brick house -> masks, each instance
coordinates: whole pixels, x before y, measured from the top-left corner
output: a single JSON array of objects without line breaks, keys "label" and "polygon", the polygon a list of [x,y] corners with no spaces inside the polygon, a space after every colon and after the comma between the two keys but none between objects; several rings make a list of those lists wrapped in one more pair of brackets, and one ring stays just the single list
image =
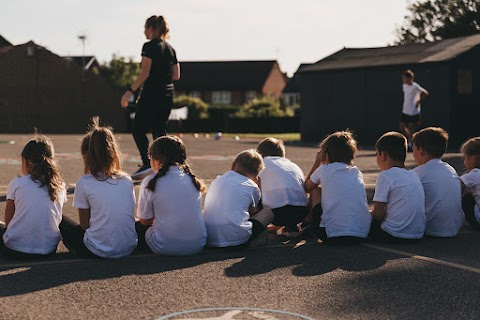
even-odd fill
[{"label": "brick house", "polygon": [[61,57],[30,41],[20,45],[7,45],[0,48],[0,133],[31,133],[36,127],[40,132],[51,133],[78,133],[85,132],[90,118],[95,115],[99,115],[102,121],[114,127],[117,132],[123,132],[127,130],[127,114],[120,106],[120,99],[123,92],[118,88],[113,87],[103,78],[87,70],[83,80],[82,67],[73,62]]},{"label": "brick house", "polygon": [[257,96],[264,95],[271,95],[279,98],[286,83],[286,79],[279,66],[278,61],[200,61],[198,62],[180,62],[181,74],[181,78],[175,85],[177,95],[184,94],[200,98],[207,103],[217,105],[241,105]]}]

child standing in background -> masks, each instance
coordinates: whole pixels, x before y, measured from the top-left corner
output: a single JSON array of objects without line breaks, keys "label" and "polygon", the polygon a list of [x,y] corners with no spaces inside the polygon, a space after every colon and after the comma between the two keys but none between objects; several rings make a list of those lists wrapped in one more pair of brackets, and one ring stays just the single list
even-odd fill
[{"label": "child standing in background", "polygon": [[148,155],[151,167],[155,173],[145,178],[141,185],[138,203],[136,228],[139,240],[139,249],[145,251],[152,251],[157,254],[170,255],[189,255],[196,254],[202,251],[205,245],[207,236],[201,208],[202,197],[201,193],[206,189],[202,182],[192,172],[187,162],[186,148],[181,139],[173,136],[164,136],[155,140],[150,147]]},{"label": "child standing in background", "polygon": [[464,160],[464,164],[468,172],[461,176],[463,200],[462,201],[463,210],[467,221],[473,228],[480,229],[480,137],[476,137],[466,141],[461,147],[461,151],[463,154]]},{"label": "child standing in background", "polygon": [[60,175],[58,167],[54,158],[54,149],[51,140],[44,136],[37,136],[26,144],[21,155],[23,176],[13,179],[8,186],[5,219],[6,229],[0,226],[0,249],[7,255],[18,258],[44,257],[55,253],[61,237],[59,226],[62,219],[62,205],[67,201],[65,185]]},{"label": "child standing in background", "polygon": [[306,178],[305,188],[310,194],[312,205],[312,212],[316,223],[320,222],[319,238],[327,244],[343,244],[359,242],[367,237],[371,220],[367,204],[366,192],[362,172],[352,163],[357,149],[357,144],[351,132],[347,131],[334,132],[322,141],[313,166]]},{"label": "child standing in background", "polygon": [[274,217],[273,213],[269,208],[265,207],[260,211],[258,211],[258,205],[261,195],[258,185],[259,180],[258,176],[263,167],[263,161],[261,156],[256,150],[246,150],[237,155],[232,165],[231,171],[217,177],[212,183],[206,195],[204,210],[204,215],[208,236],[207,245],[214,247],[225,247],[242,248],[246,247],[265,230],[267,225],[273,221]]},{"label": "child standing in background", "polygon": [[131,178],[122,171],[120,152],[114,136],[110,129],[99,125],[99,117],[94,117],[91,130],[83,139],[81,149],[85,167],[85,175],[78,179],[75,190],[73,206],[78,209],[80,225],[65,216],[60,224],[60,228],[65,246],[72,252],[84,257],[98,257],[112,259],[120,258],[129,255],[137,245],[137,236],[135,229],[134,209],[135,195]]},{"label": "child standing in background", "polygon": [[285,147],[282,140],[269,137],[260,142],[256,150],[262,155],[265,167],[260,174],[262,201],[262,205],[272,209],[275,217],[271,224],[278,226],[284,226],[282,234],[288,237],[295,237],[299,236],[297,224],[303,221],[308,213],[308,201],[304,186],[304,173],[297,165],[285,157]]}]

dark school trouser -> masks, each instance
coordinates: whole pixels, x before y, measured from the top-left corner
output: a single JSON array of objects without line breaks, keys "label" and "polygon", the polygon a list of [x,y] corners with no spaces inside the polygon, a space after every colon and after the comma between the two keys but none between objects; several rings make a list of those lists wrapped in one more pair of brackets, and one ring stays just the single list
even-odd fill
[{"label": "dark school trouser", "polygon": [[480,224],[477,220],[475,214],[475,207],[476,203],[475,198],[470,194],[468,194],[462,197],[462,208],[465,215],[466,222],[467,221],[470,225],[470,226],[476,229],[480,229]]},{"label": "dark school trouser", "polygon": [[377,242],[395,244],[406,244],[418,242],[422,239],[409,239],[396,237],[388,233],[381,228],[381,222],[377,220],[373,219],[372,220],[372,221],[368,238],[369,240]]},{"label": "dark school trouser", "polygon": [[52,252],[53,253],[42,255],[44,254],[35,254],[25,253],[10,249],[10,248],[6,247],[3,238],[3,236],[6,230],[6,226],[2,224],[0,224],[0,252],[1,252],[7,256],[12,258],[19,259],[37,259],[41,258],[52,257],[55,255],[56,251]]},{"label": "dark school trouser", "polygon": [[297,225],[302,222],[308,213],[308,208],[304,206],[294,206],[289,205],[282,207],[271,210],[274,214],[274,219],[272,222],[273,225],[278,226],[285,226],[286,231],[293,232],[299,231]]},{"label": "dark school trouser", "polygon": [[146,231],[152,226],[150,225],[146,225],[142,224],[139,220],[135,224],[135,229],[137,234],[138,240],[138,242],[137,247],[135,251],[138,253],[139,252],[146,253],[150,253],[152,252],[150,248],[148,246],[146,242],[145,237]]},{"label": "dark school trouser", "polygon": [[170,112],[173,106],[173,94],[165,94],[159,97],[150,97],[145,95],[141,97],[138,103],[132,130],[132,134],[142,159],[143,165],[149,165],[148,155],[147,157],[149,142],[146,133],[151,131],[153,139],[166,135],[166,128]]},{"label": "dark school trouser", "polygon": [[83,257],[92,258],[97,256],[90,251],[88,249],[84,244],[83,239],[85,232],[81,227],[81,226],[71,219],[67,217],[63,216],[59,228],[62,235],[62,240],[64,244],[69,250],[71,252],[79,256]]}]

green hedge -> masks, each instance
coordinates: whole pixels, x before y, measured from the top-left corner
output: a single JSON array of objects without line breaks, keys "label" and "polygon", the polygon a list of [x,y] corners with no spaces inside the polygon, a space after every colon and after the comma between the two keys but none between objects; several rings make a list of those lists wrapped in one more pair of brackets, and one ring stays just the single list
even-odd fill
[{"label": "green hedge", "polygon": [[188,107],[188,119],[207,119],[209,115],[209,105],[199,98],[197,98],[185,95],[181,95],[174,98],[174,108]]}]

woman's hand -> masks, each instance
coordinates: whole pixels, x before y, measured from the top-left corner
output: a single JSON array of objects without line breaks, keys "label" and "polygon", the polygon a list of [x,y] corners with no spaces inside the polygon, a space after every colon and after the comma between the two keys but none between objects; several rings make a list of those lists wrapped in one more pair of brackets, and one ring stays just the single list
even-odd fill
[{"label": "woman's hand", "polygon": [[126,91],[122,97],[121,100],[121,107],[124,108],[128,107],[129,101],[132,95],[133,94],[129,91]]}]

